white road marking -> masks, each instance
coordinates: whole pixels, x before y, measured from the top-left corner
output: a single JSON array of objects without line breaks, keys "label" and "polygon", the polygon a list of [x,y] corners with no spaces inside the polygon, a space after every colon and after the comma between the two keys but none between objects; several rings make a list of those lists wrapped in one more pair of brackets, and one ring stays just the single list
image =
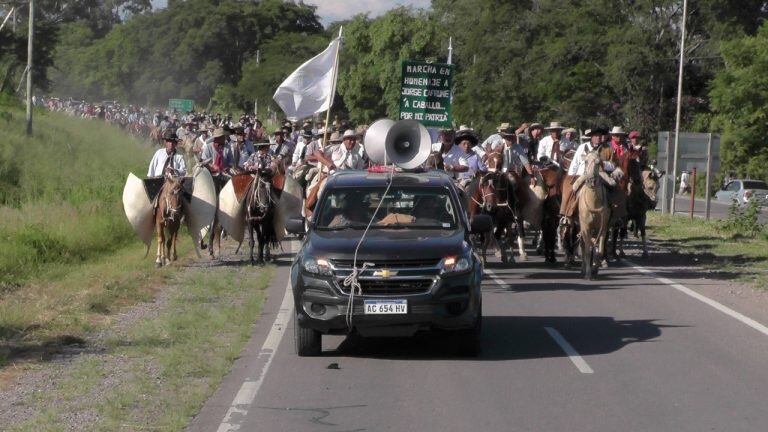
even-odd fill
[{"label": "white road marking", "polygon": [[505,288],[507,284],[492,271],[493,270],[487,269],[483,269],[484,273],[488,275],[496,284],[503,288]]},{"label": "white road marking", "polygon": [[626,263],[639,272],[650,276],[662,283],[669,286],[698,300],[733,318],[762,333],[768,336],[768,327],[712,299],[711,299],[667,278],[660,277],[650,270],[635,264],[629,260],[623,259]]},{"label": "white road marking", "polygon": [[579,354],[564,338],[558,331],[551,327],[544,327],[547,332],[568,356],[569,358],[579,371],[584,374],[593,374],[594,372],[590,366],[586,362]]},{"label": "white road marking", "polygon": [[[271,328],[262,346],[258,358],[267,358],[257,378],[244,381],[232,402],[229,409],[217,430],[219,432],[239,431],[242,425],[239,423],[247,414],[249,406],[253,404],[274,358],[293,313],[293,298],[289,277],[282,303]],[[293,242],[290,242],[289,250],[293,253]]]}]

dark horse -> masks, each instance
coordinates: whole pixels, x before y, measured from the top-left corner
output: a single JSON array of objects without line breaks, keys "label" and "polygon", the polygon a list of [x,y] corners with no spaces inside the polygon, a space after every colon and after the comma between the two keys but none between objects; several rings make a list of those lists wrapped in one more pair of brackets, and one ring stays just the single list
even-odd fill
[{"label": "dark horse", "polygon": [[564,172],[557,164],[546,164],[539,167],[533,168],[537,176],[537,181],[542,181],[546,192],[546,196],[543,203],[543,215],[541,225],[543,249],[543,254],[547,263],[556,263],[555,251],[557,246],[557,233],[560,220],[559,215],[562,192],[562,182],[564,178]]},{"label": "dark horse", "polygon": [[[276,205],[281,190],[273,187],[273,180],[281,180],[280,174],[273,176],[269,170],[259,170],[254,176],[254,180],[249,187],[245,202],[246,206],[245,212],[246,226],[249,233],[250,260],[252,264],[260,264],[265,262],[265,254],[267,261],[277,257],[271,257],[271,247],[276,246],[278,242],[277,235],[274,228],[274,222]],[[258,242],[258,258],[254,260],[254,248]]]},{"label": "dark horse", "polygon": [[[659,187],[659,180],[666,173],[663,171],[659,171],[652,166],[641,171],[639,182],[633,179],[629,186],[629,194],[627,202],[627,220],[634,222],[636,230],[640,232],[642,244],[642,255],[645,259],[648,255],[646,241],[646,215],[647,211],[652,210],[657,206],[657,194]],[[623,237],[619,244],[620,253],[623,254]]]},{"label": "dark horse", "polygon": [[154,216],[156,236],[157,238],[157,251],[156,266],[159,267],[170,264],[171,261],[176,261],[177,257],[176,244],[182,216],[182,211],[183,177],[166,174],[164,183],[157,197]]}]

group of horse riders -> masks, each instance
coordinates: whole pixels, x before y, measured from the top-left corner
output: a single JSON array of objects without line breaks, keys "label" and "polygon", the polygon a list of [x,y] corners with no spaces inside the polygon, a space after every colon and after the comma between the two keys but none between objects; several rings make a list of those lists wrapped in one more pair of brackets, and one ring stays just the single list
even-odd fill
[{"label": "group of horse riders", "polygon": [[[626,231],[628,197],[632,187],[642,188],[644,179],[660,175],[648,163],[647,147],[636,130],[626,134],[621,127],[596,126],[579,135],[576,129],[563,127],[559,122],[551,122],[548,127],[539,123],[523,124],[516,128],[504,122],[482,144],[473,129],[462,125],[456,130],[442,129],[424,168],[444,170],[467,195],[468,208],[483,212],[483,205],[473,206],[470,197],[478,204],[487,204],[482,188],[502,178],[509,190],[501,200],[510,208],[515,227],[506,228],[506,234],[518,233],[518,243],[524,235],[523,227],[529,225],[541,230],[545,256],[548,262],[555,262],[553,241],[544,231],[564,230],[570,238],[563,239],[566,249],[566,265],[573,262],[573,245],[576,240],[575,230],[566,228],[578,225],[578,208],[574,186],[585,173],[588,153],[599,155],[602,170],[617,182],[606,186],[612,222]],[[149,166],[148,177],[161,176],[169,172],[185,175],[191,163],[207,168],[215,178],[217,193],[231,176],[242,173],[257,173],[267,178],[276,173],[293,177],[303,190],[304,215],[309,217],[326,178],[335,170],[362,170],[370,165],[364,147],[365,125],[354,130],[346,122],[336,121],[327,132],[321,123],[304,122],[299,128],[287,120],[269,136],[250,117],[242,117],[238,123],[229,118],[210,118],[200,121],[193,116],[176,130],[168,128],[162,132],[163,147],[156,152]],[[523,217],[531,201],[539,201],[531,217]],[[655,190],[646,193],[645,208],[653,204]],[[180,142],[184,143],[187,157],[176,151]],[[525,256],[521,243],[520,254]]]}]

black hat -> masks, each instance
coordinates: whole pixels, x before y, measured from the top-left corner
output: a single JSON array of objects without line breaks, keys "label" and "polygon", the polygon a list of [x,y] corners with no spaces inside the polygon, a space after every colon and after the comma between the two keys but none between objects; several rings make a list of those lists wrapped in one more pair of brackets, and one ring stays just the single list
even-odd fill
[{"label": "black hat", "polygon": [[608,131],[607,127],[599,125],[595,125],[590,129],[585,132],[586,137],[587,136],[602,135],[608,133]]},{"label": "black hat", "polygon": [[257,148],[263,147],[266,146],[270,146],[271,144],[269,140],[265,138],[262,138],[262,140],[253,144]]},{"label": "black hat", "polygon": [[478,144],[478,138],[472,130],[461,130],[456,133],[454,140],[454,144],[457,144],[464,140],[469,140],[473,147]]},{"label": "black hat", "polygon": [[243,127],[242,126],[238,126],[233,129],[233,134],[239,135],[243,135],[245,132]]},{"label": "black hat", "polygon": [[304,137],[312,137],[313,135],[312,129],[310,128],[306,128],[302,130],[302,134],[300,134]]},{"label": "black hat", "polygon": [[174,142],[178,141],[178,137],[176,133],[171,128],[167,129],[163,132],[162,139],[165,141],[174,141]]}]

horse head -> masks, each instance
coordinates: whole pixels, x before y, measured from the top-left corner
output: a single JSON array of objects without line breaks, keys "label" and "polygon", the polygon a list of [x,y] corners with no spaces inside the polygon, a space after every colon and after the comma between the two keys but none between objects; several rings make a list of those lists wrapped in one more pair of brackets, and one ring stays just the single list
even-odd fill
[{"label": "horse head", "polygon": [[490,172],[481,177],[477,190],[475,194],[476,195],[475,200],[479,206],[481,206],[484,211],[489,212],[498,205],[497,189],[496,191],[495,179],[498,173]]},{"label": "horse head", "polygon": [[164,220],[176,222],[181,220],[182,207],[183,177],[170,174],[166,174],[161,197],[164,202],[163,216]]},{"label": "horse head", "polygon": [[500,172],[502,168],[503,164],[503,155],[499,152],[492,152],[487,155],[486,163],[488,167],[489,172]]},{"label": "horse head", "polygon": [[274,204],[271,195],[271,185],[269,181],[261,175],[257,175],[253,183],[253,190],[249,197],[247,204],[249,209],[249,213],[251,218],[256,221],[262,221],[270,212],[273,208]]},{"label": "horse head", "polygon": [[642,182],[643,191],[649,202],[649,208],[655,208],[658,201],[657,194],[659,187],[660,179],[665,173],[664,171],[660,171],[652,167],[651,168],[642,172],[643,184]]}]

